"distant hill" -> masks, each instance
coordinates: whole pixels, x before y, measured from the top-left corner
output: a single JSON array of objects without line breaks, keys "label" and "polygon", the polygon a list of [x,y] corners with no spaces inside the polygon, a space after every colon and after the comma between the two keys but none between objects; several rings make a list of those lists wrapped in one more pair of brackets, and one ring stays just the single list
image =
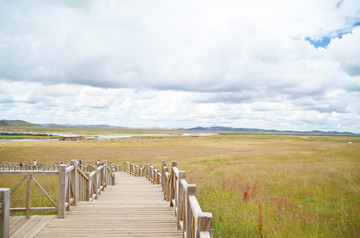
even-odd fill
[{"label": "distant hill", "polygon": [[[200,131],[227,132],[260,133],[278,133],[301,134],[309,134],[332,135],[360,135],[355,133],[349,132],[327,131],[322,131],[318,130],[308,131],[276,130],[272,130],[253,128],[238,128],[218,126],[210,127],[203,127],[200,126],[186,129],[181,128],[175,129],[177,130]],[[102,124],[98,125],[79,125],[57,124],[35,124],[20,120],[0,120],[0,127],[8,127],[25,128],[29,129],[33,128],[56,127],[79,128],[107,129],[130,129],[127,127],[115,126]],[[140,129],[138,128],[131,128],[134,129]],[[156,128],[161,129],[162,128]]]},{"label": "distant hill", "polygon": [[11,127],[21,127],[25,128],[34,127],[40,127],[39,125],[33,124],[25,121],[19,120],[1,120],[0,122],[0,126]]},{"label": "distant hill", "polygon": [[300,133],[315,134],[319,134],[340,135],[359,135],[354,133],[348,132],[328,131],[313,130],[315,131],[298,131],[286,130],[282,131],[278,130],[271,130],[252,128],[242,128],[224,127],[220,126],[210,127],[205,127],[197,126],[199,127],[190,128],[185,130],[196,131],[216,131],[221,132],[219,131],[226,132],[251,132],[276,133]]},{"label": "distant hill", "polygon": [[59,127],[77,128],[85,128],[102,129],[129,129],[126,127],[115,126],[109,125],[100,124],[98,125],[77,125],[59,124],[41,124],[41,126]]}]

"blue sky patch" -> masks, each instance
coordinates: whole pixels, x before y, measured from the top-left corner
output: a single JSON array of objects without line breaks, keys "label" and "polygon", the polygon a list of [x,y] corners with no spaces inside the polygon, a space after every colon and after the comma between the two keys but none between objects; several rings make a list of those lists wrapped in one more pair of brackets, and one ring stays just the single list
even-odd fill
[{"label": "blue sky patch", "polygon": [[311,38],[307,37],[306,36],[305,40],[310,42],[315,48],[321,47],[323,48],[327,48],[327,47],[330,42],[331,38],[329,37],[324,37],[320,40],[311,40]]},{"label": "blue sky patch", "polygon": [[[337,38],[341,39],[343,35],[350,33],[351,33],[351,31],[347,31],[343,32],[339,31],[337,34],[331,37],[322,37],[322,39],[320,40],[313,40],[309,37],[306,37],[305,40],[309,42],[316,48],[321,47],[326,49],[331,40],[332,39]],[[360,26],[360,22],[355,22],[353,26],[355,27]]]},{"label": "blue sky patch", "polygon": [[148,91],[148,89],[134,89],[134,93],[137,94],[141,94]]}]

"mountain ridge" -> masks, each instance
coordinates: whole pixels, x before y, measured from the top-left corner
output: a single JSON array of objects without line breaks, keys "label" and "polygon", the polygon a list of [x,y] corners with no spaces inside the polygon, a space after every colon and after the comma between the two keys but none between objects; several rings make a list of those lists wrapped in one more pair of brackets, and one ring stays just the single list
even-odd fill
[{"label": "mountain ridge", "polygon": [[305,131],[285,130],[266,129],[252,128],[244,128],[224,127],[220,126],[208,127],[196,126],[198,127],[190,128],[189,128],[185,130],[196,131],[218,131],[239,132],[254,132],[275,133],[295,133],[316,134],[327,134],[348,135],[360,135],[355,133],[349,132],[329,131],[314,130],[310,131]]},{"label": "mountain ridge", "polygon": [[11,127],[40,127],[40,125],[35,124],[31,123],[21,120],[1,120],[0,122],[0,126]]},{"label": "mountain ridge", "polygon": [[[269,129],[249,128],[237,128],[233,127],[219,126],[208,127],[196,126],[198,127],[186,128],[174,128],[174,130],[197,131],[204,131],[227,132],[242,132],[247,133],[245,132],[252,133],[291,133],[312,134],[316,134],[337,135],[360,135],[356,133],[351,132],[327,131],[316,130],[308,131],[282,130]],[[29,128],[34,127],[38,128],[41,127],[58,127],[79,128],[83,128],[106,129],[129,129],[129,127],[115,126],[103,124],[93,125],[79,125],[59,124],[55,124],[51,123],[47,124],[36,124],[21,120],[4,120],[6,119],[0,121],[0,126],[7,127]],[[149,129],[147,128],[132,128],[135,129]],[[156,129],[161,129],[160,127]]]}]

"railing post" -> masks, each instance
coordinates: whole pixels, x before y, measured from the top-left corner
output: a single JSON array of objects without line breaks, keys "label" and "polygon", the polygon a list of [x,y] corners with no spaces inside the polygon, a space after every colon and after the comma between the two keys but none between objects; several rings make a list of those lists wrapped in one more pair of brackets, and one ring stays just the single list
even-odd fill
[{"label": "railing post", "polygon": [[90,201],[91,184],[90,173],[90,172],[87,172],[85,173],[88,179],[85,179],[85,199],[86,201]]},{"label": "railing post", "polygon": [[180,217],[182,208],[183,200],[183,194],[184,192],[183,187],[181,184],[181,180],[184,179],[185,181],[186,177],[186,172],[184,171],[179,171],[179,175],[177,181],[176,180],[177,185],[177,189],[175,201],[175,213],[176,211],[178,230],[182,229],[181,228],[180,223]]},{"label": "railing post", "polygon": [[31,200],[31,176],[33,175],[29,174],[27,176],[26,174],[26,179],[27,183],[26,188],[26,219],[29,219],[30,217]]},{"label": "railing post", "polygon": [[168,169],[166,166],[164,169],[164,175],[165,173],[164,180],[164,200],[169,201],[168,199],[169,195],[168,193],[170,192],[168,191],[169,189],[168,185],[169,183],[168,179],[166,177],[166,173],[168,173]]},{"label": "railing post", "polygon": [[115,185],[115,179],[116,165],[115,166],[113,162],[111,165],[111,176],[110,177],[111,181],[111,185]]},{"label": "railing post", "polygon": [[156,176],[156,169],[153,165],[152,172],[152,183],[155,184],[156,184],[156,180],[155,182]]},{"label": "railing post", "polygon": [[150,180],[150,166],[149,162],[146,161],[146,178]]},{"label": "railing post", "polygon": [[165,184],[164,186],[165,178],[164,180],[165,176],[165,173],[164,168],[166,167],[166,163],[165,160],[162,160],[161,175],[161,179],[162,191],[164,191]]},{"label": "railing post", "polygon": [[1,211],[2,211],[0,215],[0,237],[8,238],[9,236],[9,230],[10,210],[10,188],[0,188],[0,197]]},{"label": "railing post", "polygon": [[157,179],[158,175],[157,172],[158,174],[158,169],[155,169],[154,167],[154,184],[157,184],[158,178]]},{"label": "railing post", "polygon": [[195,196],[197,191],[196,187],[197,186],[193,184],[189,184],[187,187],[186,199],[185,206],[186,227],[186,238],[191,238],[192,232],[192,226],[193,220],[192,222],[193,216],[189,200],[189,196]]},{"label": "railing post", "polygon": [[149,163],[148,166],[148,178],[151,183],[152,175],[152,171],[151,166],[152,168],[151,163]]},{"label": "railing post", "polygon": [[71,159],[70,164],[75,167],[74,168],[71,172],[71,183],[73,188],[74,198],[74,204],[72,205],[76,206],[78,205],[79,197],[79,183],[78,168],[78,161],[76,160],[72,160]]},{"label": "railing post", "polygon": [[198,225],[197,237],[200,237],[200,232],[204,232],[202,231],[208,232],[210,233],[210,237],[212,237],[212,222],[213,220],[212,213],[208,212],[204,212],[200,214],[199,214],[197,223]]},{"label": "railing post", "polygon": [[172,170],[170,176],[170,204],[171,207],[175,205],[173,204],[172,203],[172,199],[175,198],[175,194],[174,190],[175,184],[174,185],[175,181],[174,182],[175,177],[174,168],[178,167],[177,166],[177,161],[172,161]]},{"label": "railing post", "polygon": [[96,195],[95,197],[97,200],[99,193],[98,189],[99,187],[99,176],[98,176],[99,174],[97,170],[97,166],[93,166],[93,171],[95,171],[95,175],[93,177],[93,181],[95,189],[95,191],[94,191]]},{"label": "railing post", "polygon": [[107,184],[107,174],[106,176],[107,168],[107,160],[104,160],[103,165],[104,166],[103,169],[103,192]]},{"label": "railing post", "polygon": [[65,218],[65,211],[66,193],[66,167],[68,167],[64,164],[61,164],[59,167],[59,183],[58,202],[58,218]]}]

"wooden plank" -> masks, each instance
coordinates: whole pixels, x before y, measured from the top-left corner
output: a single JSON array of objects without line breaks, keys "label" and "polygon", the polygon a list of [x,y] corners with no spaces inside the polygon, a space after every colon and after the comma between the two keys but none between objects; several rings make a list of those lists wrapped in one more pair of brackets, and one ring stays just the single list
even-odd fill
[{"label": "wooden plank", "polygon": [[28,219],[27,219],[25,223],[10,236],[12,238],[19,237],[19,238],[23,237],[27,237],[25,235],[31,228],[35,226],[35,225],[42,217],[43,216],[39,216],[35,215],[36,216],[32,216]]},{"label": "wooden plank", "polygon": [[106,190],[98,199],[93,202],[79,202],[78,206],[66,213],[65,219],[53,219],[43,230],[38,233],[37,237],[41,237],[52,236],[50,237],[65,236],[74,237],[83,235],[101,237],[101,236],[134,237],[182,237],[181,231],[177,231],[177,223],[173,208],[170,208],[168,203],[162,199],[162,189],[160,185],[155,186],[143,177],[134,177],[123,172],[117,172],[115,178],[116,186],[107,186]]},{"label": "wooden plank", "polygon": [[20,218],[18,221],[17,219],[15,224],[11,226],[9,234],[10,236],[19,229],[20,229],[20,227],[28,220],[24,217],[26,216],[19,216]]},{"label": "wooden plank", "polygon": [[52,220],[57,217],[54,215],[50,216],[42,216],[42,219],[34,226],[27,232],[26,237],[35,237],[40,231],[44,229],[44,227],[52,221]]},{"label": "wooden plank", "polygon": [[10,219],[10,229],[12,229],[22,218],[22,216],[11,216]]},{"label": "wooden plank", "polygon": [[40,233],[35,237],[61,237],[63,238],[64,236],[69,237],[84,237],[88,238],[92,237],[96,238],[103,237],[125,237],[129,238],[130,237],[134,238],[155,237],[173,238],[177,238],[182,237],[181,234],[175,233],[169,233],[165,232],[161,233],[154,233],[138,232],[128,231],[130,232],[125,232],[113,234],[109,233],[96,233],[84,235],[78,234],[72,234],[70,233],[62,235],[50,233],[44,234]]},{"label": "wooden plank", "polygon": [[[177,230],[177,220],[175,216],[174,209],[169,207],[169,203],[163,200],[162,189],[161,185],[152,185],[145,177],[134,177],[123,172],[117,173],[115,178],[116,186],[107,186],[105,191],[98,199],[93,202],[86,202],[80,201],[77,206],[67,213],[65,219],[52,218],[51,220],[45,217],[34,216],[36,219],[32,217],[27,221],[23,222],[19,219],[11,219],[15,222],[20,224],[11,225],[12,228],[17,227],[17,234],[26,237],[77,237],[81,236],[92,237],[182,237],[181,231]],[[22,222],[24,228],[18,229]],[[33,228],[27,229],[31,226]]]},{"label": "wooden plank", "polygon": [[176,226],[170,228],[152,227],[146,227],[142,229],[139,229],[139,226],[135,227],[125,227],[121,226],[117,227],[89,227],[85,226],[69,227],[49,227],[49,224],[53,222],[54,220],[48,224],[38,235],[51,234],[63,234],[65,237],[65,234],[72,234],[72,235],[76,234],[80,235],[93,234],[101,233],[104,234],[116,234],[127,233],[131,232],[136,233],[151,234],[149,233],[159,234],[166,233],[179,234],[182,233],[173,228]]}]

